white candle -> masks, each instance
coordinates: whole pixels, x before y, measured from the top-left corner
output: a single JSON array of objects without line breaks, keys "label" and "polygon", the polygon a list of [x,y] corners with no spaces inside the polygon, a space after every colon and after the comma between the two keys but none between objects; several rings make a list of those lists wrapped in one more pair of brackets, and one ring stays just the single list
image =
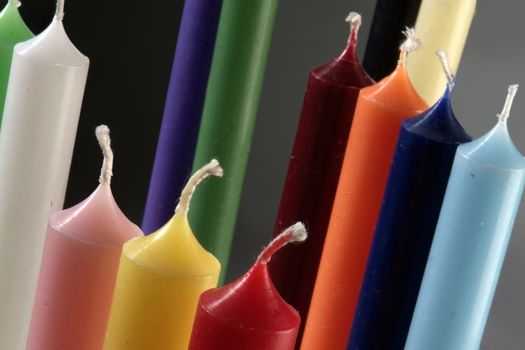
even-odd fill
[{"label": "white candle", "polygon": [[57,11],[51,24],[44,32],[32,39],[15,46],[6,99],[3,122],[0,135],[0,349],[18,350],[25,349],[47,222],[49,214],[62,208],[89,63],[89,59],[79,52],[70,41],[63,28],[63,0],[57,2]]}]

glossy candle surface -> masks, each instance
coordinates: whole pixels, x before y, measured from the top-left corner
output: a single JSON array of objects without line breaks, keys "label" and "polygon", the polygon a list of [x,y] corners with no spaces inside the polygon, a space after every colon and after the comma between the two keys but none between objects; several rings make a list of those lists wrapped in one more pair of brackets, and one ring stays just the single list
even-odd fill
[{"label": "glossy candle surface", "polygon": [[190,215],[190,219],[199,240],[221,262],[223,275],[226,271],[248,157],[264,74],[278,0],[225,0],[222,7],[214,54],[193,166],[195,171],[211,158],[216,157],[224,167],[226,176],[222,181],[208,181],[195,196]]},{"label": "glossy candle surface", "polygon": [[456,154],[428,261],[425,271],[405,348],[409,350],[433,349],[479,349],[480,344],[515,219],[522,195],[525,178],[525,160],[512,143],[505,118],[501,118],[495,127],[485,135],[478,139],[458,147]]},{"label": "glossy candle surface", "polygon": [[[272,280],[285,300],[298,310],[302,318],[306,319],[332,206],[357,97],[360,89],[372,83],[371,79],[365,73],[356,56],[357,32],[358,23],[354,25],[347,48],[341,56],[324,65],[315,68],[310,72],[301,115],[299,122],[274,230],[274,237],[298,220],[305,223],[309,231],[309,239],[301,245],[287,246],[277,253],[269,265]],[[349,16],[360,23],[360,16],[354,13]]]},{"label": "glossy candle surface", "polygon": [[302,241],[307,237],[302,224],[296,224],[277,237],[263,252],[253,267],[242,277],[236,281],[221,288],[213,289],[203,293],[199,300],[196,317],[189,348],[191,350],[286,350],[293,350],[300,322],[300,317],[295,309],[285,302],[272,283],[267,267],[267,263],[273,253],[283,245],[293,240]]},{"label": "glossy candle surface", "polygon": [[410,83],[404,64],[399,64],[395,71],[381,82],[361,90],[358,100],[336,194],[305,330],[301,346],[302,350],[341,349],[346,345],[373,235],[401,123],[405,119],[419,114],[427,108]]},{"label": "glossy candle surface", "polygon": [[186,0],[184,6],[166,101],[148,193],[142,226],[144,232],[150,233],[160,228],[173,214],[177,199],[191,171],[197,137],[204,101],[222,0]]},{"label": "glossy candle surface", "polygon": [[372,244],[348,343],[347,349],[402,349],[405,342],[435,230],[454,157],[458,145],[471,140],[456,119],[450,105],[450,90],[448,89],[438,103],[418,117],[403,122],[400,132],[381,209]]},{"label": "glossy candle surface", "polygon": [[89,63],[88,58],[81,54],[70,41],[59,18],[55,18],[51,24],[44,32],[32,39],[15,46],[0,136],[0,192],[2,196],[0,203],[0,316],[0,349],[23,349],[26,345],[27,337],[49,214],[62,209]]},{"label": "glossy candle surface", "polygon": [[363,65],[368,74],[374,79],[378,81],[390,74],[397,64],[399,45],[403,38],[402,31],[407,27],[412,27],[415,23],[421,0],[377,0],[372,23],[369,34],[363,61]]},{"label": "glossy candle surface", "polygon": [[34,36],[22,19],[18,10],[18,0],[13,0],[8,2],[0,14],[0,124],[2,119],[7,88],[14,47],[17,43],[28,40]]},{"label": "glossy candle surface", "polygon": [[435,58],[436,51],[443,50],[448,52],[452,73],[456,73],[458,68],[473,17],[477,0],[423,0],[417,18],[415,29],[423,44],[420,50],[409,56],[407,63],[407,69],[415,88],[428,104],[432,105],[439,99],[446,87],[446,80],[442,72],[439,62]]},{"label": "glossy candle surface", "polygon": [[[178,206],[174,216],[159,230],[145,237],[134,239],[125,244],[122,252],[113,301],[103,349],[110,350],[132,349],[143,350],[187,349],[199,297],[205,290],[216,287],[219,276],[220,265],[216,258],[203,248],[194,236],[187,219],[187,208],[190,196],[184,201],[185,210]],[[201,176],[204,171],[199,171],[190,181],[184,191],[193,190],[198,182],[192,182],[196,175]]]}]

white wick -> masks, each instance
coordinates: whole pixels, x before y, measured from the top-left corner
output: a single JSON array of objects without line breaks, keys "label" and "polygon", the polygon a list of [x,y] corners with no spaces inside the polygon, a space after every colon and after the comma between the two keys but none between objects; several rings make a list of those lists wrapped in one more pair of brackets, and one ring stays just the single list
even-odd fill
[{"label": "white wick", "polygon": [[362,21],[361,15],[359,13],[355,12],[350,12],[346,18],[345,19],[346,22],[350,24],[350,29],[351,33],[355,31],[357,33],[361,25]]},{"label": "white wick", "polygon": [[507,94],[505,102],[501,113],[499,115],[498,113],[498,118],[499,122],[504,122],[509,118],[510,112],[512,106],[513,100],[515,96],[519,86],[518,84],[512,84],[514,85],[509,85]]},{"label": "white wick", "polygon": [[60,21],[63,20],[64,14],[64,0],[57,0],[56,5],[55,18]]},{"label": "white wick", "polygon": [[436,54],[440,60],[442,67],[447,79],[449,89],[453,88],[455,84],[455,75],[451,72],[451,68],[449,62],[448,56],[446,52],[442,50],[440,50],[436,52]]},{"label": "white wick", "polygon": [[95,133],[99,144],[103,154],[103,162],[99,179],[99,184],[110,184],[112,175],[113,165],[113,152],[111,148],[110,129],[105,125],[101,125],[96,128]]},{"label": "white wick", "polygon": [[404,64],[406,61],[407,54],[420,48],[421,44],[421,40],[417,37],[414,28],[405,27],[407,28],[403,32],[406,38],[404,42],[400,46],[400,56],[398,64]]},{"label": "white wick", "polygon": [[17,8],[21,6],[21,2],[17,0],[9,0],[9,4],[11,4],[11,5],[16,7]]},{"label": "white wick", "polygon": [[303,223],[297,221],[297,223],[289,227],[272,240],[272,241],[262,252],[259,256],[257,260],[258,263],[268,263],[273,255],[280,249],[289,243],[297,242],[301,242],[305,241],[308,235],[305,227]]},{"label": "white wick", "polygon": [[209,163],[205,165],[191,176],[184,188],[180,197],[179,202],[175,210],[175,213],[181,213],[185,215],[188,213],[189,207],[190,202],[193,194],[197,186],[206,178],[211,175],[215,176],[222,177],[224,172],[218,161],[216,159],[212,159]]}]

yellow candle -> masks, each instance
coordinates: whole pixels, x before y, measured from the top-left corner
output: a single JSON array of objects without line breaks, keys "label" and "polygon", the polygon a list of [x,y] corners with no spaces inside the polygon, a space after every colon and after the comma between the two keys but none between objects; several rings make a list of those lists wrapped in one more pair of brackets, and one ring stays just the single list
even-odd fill
[{"label": "yellow candle", "polygon": [[448,53],[450,65],[453,75],[457,72],[476,6],[476,0],[423,0],[418,15],[415,30],[422,42],[421,48],[409,56],[407,62],[407,69],[411,80],[417,91],[429,105],[433,105],[442,95],[445,91],[446,83],[439,60],[435,60],[435,55],[438,50],[443,50]]},{"label": "yellow candle", "polygon": [[187,349],[199,296],[205,290],[216,287],[220,271],[220,264],[216,258],[202,247],[195,237],[188,223],[187,214],[191,197],[197,185],[209,175],[222,176],[223,170],[215,159],[192,175],[183,191],[174,215],[162,228],[148,236],[134,239],[126,243],[123,248],[111,311],[104,346],[105,350],[118,350],[129,349],[144,350]]}]

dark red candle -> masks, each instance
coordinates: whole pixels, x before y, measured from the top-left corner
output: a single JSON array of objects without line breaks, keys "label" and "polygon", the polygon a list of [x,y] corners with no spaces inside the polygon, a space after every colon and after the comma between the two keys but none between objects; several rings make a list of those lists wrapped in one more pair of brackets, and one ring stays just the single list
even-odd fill
[{"label": "dark red candle", "polygon": [[333,202],[358,94],[360,89],[373,83],[362,67],[356,55],[357,35],[361,19],[358,13],[351,13],[346,20],[350,23],[351,31],[347,47],[341,55],[327,64],[311,69],[287,175],[274,230],[274,236],[293,223],[299,221],[304,222],[309,232],[309,240],[300,246],[288,246],[278,253],[270,264],[270,273],[277,288],[286,301],[298,310],[303,320],[306,319]]},{"label": "dark red candle", "polygon": [[267,264],[274,253],[288,243],[304,241],[307,235],[303,224],[297,223],[287,229],[273,240],[270,244],[261,254],[252,268],[242,277],[236,281],[223,287],[209,290],[201,295],[197,309],[189,350],[290,350],[294,348],[300,323],[300,317],[297,311],[283,300],[274,286],[268,273]]}]

